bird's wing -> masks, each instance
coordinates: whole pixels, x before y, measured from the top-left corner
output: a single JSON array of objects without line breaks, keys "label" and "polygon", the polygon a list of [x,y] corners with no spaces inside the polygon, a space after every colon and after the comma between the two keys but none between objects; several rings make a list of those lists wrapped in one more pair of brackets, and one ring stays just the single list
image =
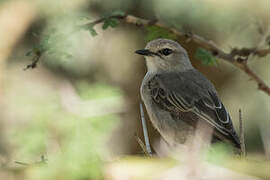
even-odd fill
[{"label": "bird's wing", "polygon": [[161,106],[168,111],[173,113],[182,112],[191,112],[197,115],[201,119],[205,120],[211,126],[215,129],[214,134],[220,138],[220,134],[222,136],[221,140],[225,140],[233,143],[236,147],[240,147],[239,139],[233,127],[232,121],[229,115],[224,106],[218,97],[214,87],[204,76],[197,71],[187,71],[189,72],[177,73],[169,73],[157,75],[149,81],[149,85],[151,96],[155,102]]}]

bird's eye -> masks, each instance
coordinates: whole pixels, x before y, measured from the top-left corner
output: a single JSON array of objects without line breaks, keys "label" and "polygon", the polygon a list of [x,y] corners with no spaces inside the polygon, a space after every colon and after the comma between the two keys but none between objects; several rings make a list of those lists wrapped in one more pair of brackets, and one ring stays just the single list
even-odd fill
[{"label": "bird's eye", "polygon": [[167,56],[172,53],[172,50],[168,48],[167,48],[160,50],[159,53],[164,55]]}]

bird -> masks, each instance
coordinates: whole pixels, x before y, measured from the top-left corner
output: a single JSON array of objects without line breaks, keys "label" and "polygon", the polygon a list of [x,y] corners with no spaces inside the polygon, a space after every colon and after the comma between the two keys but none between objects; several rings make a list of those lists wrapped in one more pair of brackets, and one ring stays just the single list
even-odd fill
[{"label": "bird", "polygon": [[147,72],[142,82],[140,89],[141,98],[145,106],[150,119],[154,127],[160,134],[167,144],[174,146],[180,144],[184,144],[190,136],[194,135],[198,123],[202,123],[213,129],[212,134],[212,142],[223,142],[231,145],[239,150],[240,148],[240,140],[234,128],[231,117],[219,97],[214,85],[201,73],[192,66],[187,52],[178,42],[168,39],[156,39],[147,43],[145,48],[134,52],[145,57],[147,68]]}]

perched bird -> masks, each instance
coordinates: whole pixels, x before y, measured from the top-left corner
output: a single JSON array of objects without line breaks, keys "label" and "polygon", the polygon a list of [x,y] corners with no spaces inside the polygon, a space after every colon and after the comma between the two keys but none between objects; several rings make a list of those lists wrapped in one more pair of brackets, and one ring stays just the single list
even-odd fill
[{"label": "perched bird", "polygon": [[148,71],[144,78],[140,89],[142,98],[153,126],[157,129],[165,141],[170,145],[183,144],[189,136],[194,134],[198,122],[202,122],[213,129],[213,139],[229,143],[235,147],[240,149],[240,144],[238,136],[235,131],[229,114],[226,110],[223,104],[219,98],[213,85],[205,76],[195,69],[193,67],[186,51],[181,45],[174,41],[166,39],[156,39],[148,43],[144,49],[135,51],[136,53],[145,56]]}]

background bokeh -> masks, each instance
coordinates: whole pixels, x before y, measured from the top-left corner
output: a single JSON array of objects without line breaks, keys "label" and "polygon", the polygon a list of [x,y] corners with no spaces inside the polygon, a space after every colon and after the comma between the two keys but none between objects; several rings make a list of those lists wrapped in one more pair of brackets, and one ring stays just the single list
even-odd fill
[{"label": "background bokeh", "polygon": [[[139,88],[146,70],[143,58],[133,53],[135,50],[143,48],[149,39],[153,38],[153,31],[149,29],[120,23],[117,27],[103,30],[100,25],[95,26],[98,35],[93,36],[87,31],[72,32],[73,26],[89,22],[118,10],[140,17],[151,19],[158,19],[169,26],[173,26],[184,32],[192,32],[214,41],[222,48],[228,52],[233,47],[266,47],[267,43],[261,41],[262,37],[261,31],[269,33],[270,2],[266,0],[249,1],[243,0],[200,0],[169,0],[165,1],[121,0],[116,1],[106,0],[63,0],[59,1],[49,0],[0,0],[0,7],[0,121],[0,162],[2,169],[0,173],[0,179],[14,179],[18,178],[37,179],[97,179],[102,177],[103,162],[112,160],[117,157],[129,154],[143,154],[136,138],[136,134],[142,137],[139,108],[140,99]],[[238,69],[221,60],[217,60],[217,65],[204,65],[195,55],[198,45],[178,39],[182,46],[186,48],[191,58],[192,64],[209,78],[215,85],[222,100],[230,113],[237,131],[238,129],[238,110],[242,109],[247,150],[248,154],[263,154],[267,158],[270,154],[270,97],[257,89],[256,83],[250,80],[248,76]],[[23,70],[31,61],[32,56],[24,56],[28,52],[39,45],[45,39],[53,52],[44,54],[36,69]],[[261,58],[254,57],[248,61],[250,66],[267,84],[270,84],[269,57]],[[46,162],[51,166],[26,169],[26,173],[8,173],[10,168],[18,168],[18,172],[29,164],[37,164]],[[159,140],[159,136],[149,122],[150,140],[153,144]]]}]

